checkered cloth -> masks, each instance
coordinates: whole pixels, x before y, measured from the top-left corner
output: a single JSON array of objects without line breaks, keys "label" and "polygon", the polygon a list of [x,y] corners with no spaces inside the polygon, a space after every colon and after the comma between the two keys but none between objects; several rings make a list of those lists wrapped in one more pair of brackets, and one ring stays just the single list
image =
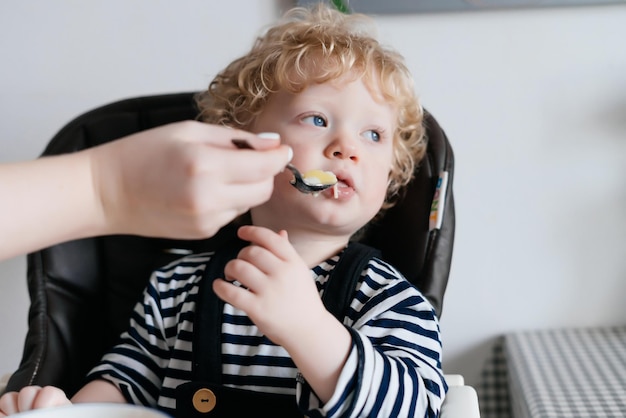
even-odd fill
[{"label": "checkered cloth", "polygon": [[537,417],[555,418],[565,417],[626,418],[626,326],[622,327],[549,330],[511,334],[505,338],[505,353],[509,375],[512,409],[516,418]]},{"label": "checkered cloth", "polygon": [[482,417],[514,418],[609,418],[626,417],[626,326],[600,328],[545,330],[510,334],[499,339],[495,346],[492,358],[483,371],[482,382],[477,386]]},{"label": "checkered cloth", "polygon": [[507,367],[504,355],[504,337],[498,337],[486,362],[483,367],[480,380],[475,388],[478,395],[479,405],[481,418],[511,418]]}]

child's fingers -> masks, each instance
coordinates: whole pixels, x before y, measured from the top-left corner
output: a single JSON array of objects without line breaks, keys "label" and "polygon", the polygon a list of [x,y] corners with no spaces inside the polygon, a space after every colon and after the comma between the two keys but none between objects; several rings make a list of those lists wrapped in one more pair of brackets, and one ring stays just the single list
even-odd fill
[{"label": "child's fingers", "polygon": [[20,390],[17,397],[17,407],[20,412],[25,411],[32,410],[35,399],[41,388],[40,386],[27,386]]},{"label": "child's fingers", "polygon": [[255,292],[262,289],[266,276],[254,263],[239,259],[229,261],[226,265],[224,272],[226,277],[225,279],[230,282],[235,280],[242,284],[247,289],[250,291]]},{"label": "child's fingers", "polygon": [[223,279],[215,279],[212,285],[213,289],[217,296],[225,302],[230,304],[239,309],[246,311],[252,305],[254,294],[247,290],[237,286]]},{"label": "child's fingers", "polygon": [[56,387],[50,386],[44,386],[38,393],[32,405],[33,409],[45,408],[70,404],[70,402],[66,395],[64,391]]},{"label": "child's fingers", "polygon": [[295,255],[295,251],[289,242],[286,233],[282,234],[278,234],[267,228],[250,225],[239,227],[238,236],[242,239],[266,249],[282,260],[287,260],[291,258]]},{"label": "child's fingers", "polygon": [[[271,274],[278,266],[284,262],[282,259],[275,255],[272,251],[260,246],[256,244],[252,244],[242,249],[239,253],[237,259],[255,267],[260,272],[266,275]],[[243,271],[237,274],[245,275]]]},{"label": "child's fingers", "polygon": [[0,397],[0,418],[9,415],[14,414],[18,412],[17,402],[18,394],[17,392],[8,392]]}]

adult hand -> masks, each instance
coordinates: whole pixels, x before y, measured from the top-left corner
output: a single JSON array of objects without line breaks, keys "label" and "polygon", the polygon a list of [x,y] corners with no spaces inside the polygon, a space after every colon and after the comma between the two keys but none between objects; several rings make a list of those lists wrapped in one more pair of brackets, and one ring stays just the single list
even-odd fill
[{"label": "adult hand", "polygon": [[[280,145],[279,137],[263,138],[248,132],[192,121],[185,121],[136,134],[124,140],[91,150],[93,175],[108,232],[189,239],[210,237],[221,227],[251,207],[262,203],[270,198],[273,188],[273,177],[283,169],[290,158],[288,147]],[[235,138],[247,139],[255,150],[238,150],[230,141]]]},{"label": "adult hand", "polygon": [[[145,131],[83,151],[18,163],[0,164],[0,195],[9,197],[0,206],[0,260],[65,241],[99,235],[126,234],[183,239],[194,239],[212,236],[221,227],[246,210],[269,199],[273,189],[273,177],[283,169],[289,159],[290,149],[281,145],[276,134],[265,139],[248,132],[192,121],[184,121]],[[246,139],[255,150],[238,150],[230,141],[236,138]]]},{"label": "adult hand", "polygon": [[67,405],[72,404],[61,389],[51,386],[42,387],[38,386],[26,386],[18,392],[8,392],[0,397],[0,417],[6,417],[6,416],[34,409],[46,408],[50,407]]}]

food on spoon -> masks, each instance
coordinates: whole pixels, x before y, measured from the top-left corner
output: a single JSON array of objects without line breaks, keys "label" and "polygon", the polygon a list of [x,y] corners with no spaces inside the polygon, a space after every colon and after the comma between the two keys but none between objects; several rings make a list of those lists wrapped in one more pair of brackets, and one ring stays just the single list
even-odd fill
[{"label": "food on spoon", "polygon": [[333,185],[337,184],[337,178],[333,173],[329,171],[315,170],[311,170],[304,173],[303,177],[303,181],[308,185],[312,186]]}]

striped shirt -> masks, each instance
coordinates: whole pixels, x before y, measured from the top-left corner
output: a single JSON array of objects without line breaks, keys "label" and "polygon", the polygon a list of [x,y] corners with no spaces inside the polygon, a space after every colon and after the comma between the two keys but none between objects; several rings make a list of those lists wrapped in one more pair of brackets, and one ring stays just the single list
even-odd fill
[{"label": "striped shirt", "polygon": [[[431,304],[397,270],[377,258],[372,258],[357,283],[357,291],[343,322],[352,335],[352,347],[331,399],[323,405],[299,373],[288,353],[265,337],[243,312],[226,303],[224,307],[222,329],[222,383],[227,386],[263,392],[295,395],[303,414],[312,416],[389,417],[437,417],[447,389],[441,368],[441,346],[439,325]],[[108,352],[89,374],[88,380],[105,379],[118,387],[130,403],[156,407],[173,415],[176,407],[175,387],[192,379],[193,320],[200,283],[212,253],[188,256],[153,273],[141,301],[137,303],[131,316],[129,330],[122,335],[118,344]],[[310,270],[322,296],[330,273],[340,258],[336,255]]]}]

